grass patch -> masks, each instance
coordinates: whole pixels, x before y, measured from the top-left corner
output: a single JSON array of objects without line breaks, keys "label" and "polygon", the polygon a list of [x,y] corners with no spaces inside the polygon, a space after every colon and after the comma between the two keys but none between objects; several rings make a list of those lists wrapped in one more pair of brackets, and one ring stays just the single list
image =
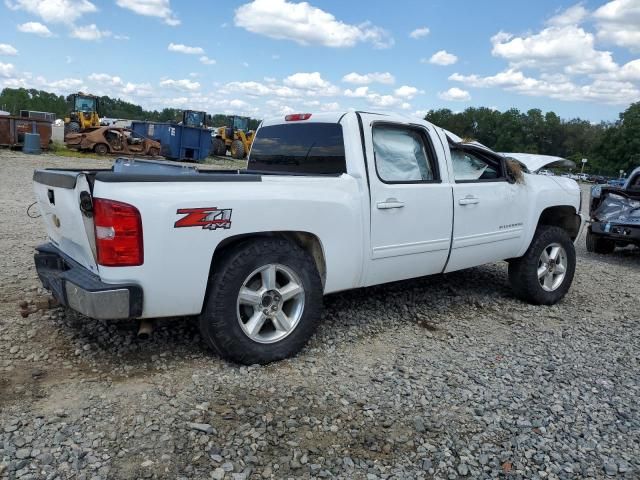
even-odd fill
[{"label": "grass patch", "polygon": [[247,161],[234,159],[230,157],[210,156],[205,159],[202,163],[206,165],[210,165],[220,169],[242,170],[247,168]]},{"label": "grass patch", "polygon": [[106,156],[101,156],[96,154],[92,152],[82,152],[75,150],[67,148],[63,143],[57,142],[52,142],[49,147],[48,153],[60,156],[78,158],[89,158],[104,159]]}]

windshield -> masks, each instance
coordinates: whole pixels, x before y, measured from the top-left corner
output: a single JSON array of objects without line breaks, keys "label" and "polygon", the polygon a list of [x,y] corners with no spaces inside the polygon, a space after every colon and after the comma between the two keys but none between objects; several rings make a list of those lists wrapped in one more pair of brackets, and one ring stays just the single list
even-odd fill
[{"label": "windshield", "polygon": [[240,130],[247,131],[248,127],[249,119],[245,117],[233,117],[233,126],[234,130]]},{"label": "windshield", "polygon": [[76,111],[89,112],[96,111],[96,98],[77,96],[76,95],[74,107]]}]

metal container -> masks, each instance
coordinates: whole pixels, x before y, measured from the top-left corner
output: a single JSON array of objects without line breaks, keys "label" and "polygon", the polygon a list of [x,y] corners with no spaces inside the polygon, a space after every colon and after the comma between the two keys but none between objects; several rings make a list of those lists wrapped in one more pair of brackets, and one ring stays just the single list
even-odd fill
[{"label": "metal container", "polygon": [[18,147],[23,145],[26,132],[27,133],[39,134],[40,140],[40,147],[43,149],[48,149],[52,133],[52,123],[46,120],[34,119],[27,119],[14,116],[0,116],[0,146]]},{"label": "metal container", "polygon": [[40,139],[40,135],[37,133],[24,133],[24,139],[23,152],[29,154],[40,154],[41,152]]},{"label": "metal container", "polygon": [[133,121],[131,127],[133,131],[139,134],[158,141],[161,143],[161,154],[165,157],[173,160],[186,161],[202,161],[208,157],[212,141],[211,132],[208,128],[190,127],[173,123],[151,122]]}]

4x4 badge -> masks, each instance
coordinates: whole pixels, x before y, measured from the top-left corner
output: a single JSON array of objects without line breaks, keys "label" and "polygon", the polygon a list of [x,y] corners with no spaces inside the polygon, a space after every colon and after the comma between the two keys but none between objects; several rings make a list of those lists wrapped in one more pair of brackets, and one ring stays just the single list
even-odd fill
[{"label": "4x4 badge", "polygon": [[231,221],[232,209],[219,209],[214,206],[209,208],[192,208],[178,209],[176,213],[184,216],[174,223],[174,228],[191,227],[202,227],[202,229],[216,230],[220,228],[227,229],[231,229]]}]

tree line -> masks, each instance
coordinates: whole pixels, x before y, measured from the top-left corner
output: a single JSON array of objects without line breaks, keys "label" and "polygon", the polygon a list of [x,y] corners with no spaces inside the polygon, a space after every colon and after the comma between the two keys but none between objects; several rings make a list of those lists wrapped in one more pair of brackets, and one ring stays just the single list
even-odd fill
[{"label": "tree line", "polygon": [[519,152],[558,156],[574,160],[579,166],[583,157],[588,160],[584,171],[596,174],[618,176],[620,169],[627,173],[640,164],[640,102],[629,105],[616,122],[602,122],[595,124],[578,118],[567,120],[562,119],[554,112],[543,113],[540,109],[533,109],[523,112],[514,108],[502,112],[488,108],[468,108],[462,112],[455,113],[448,109],[429,110],[425,119],[466,139],[475,140],[499,152]]},{"label": "tree line", "polygon": [[[628,107],[615,122],[602,122],[595,124],[578,118],[567,120],[561,118],[555,113],[533,109],[523,112],[514,108],[502,112],[488,108],[468,108],[462,112],[455,113],[448,109],[430,110],[425,119],[462,137],[476,140],[497,151],[535,153],[570,158],[579,164],[582,158],[588,159],[585,171],[598,174],[617,175],[620,170],[627,172],[640,164],[640,101]],[[0,94],[0,108],[16,115],[21,110],[33,110],[51,112],[62,118],[68,111],[67,99],[63,96],[36,89],[4,88]],[[174,108],[148,111],[139,106],[123,100],[101,96],[99,115],[111,118],[157,121],[181,121],[182,110]],[[208,114],[208,124],[214,126],[229,125],[228,115],[220,114]],[[257,129],[260,120],[251,118],[250,129]]]},{"label": "tree line", "polygon": [[[4,88],[0,94],[0,110],[4,110],[14,115],[18,115],[20,110],[27,110],[49,112],[56,114],[56,118],[63,118],[69,111],[68,97],[40,90],[19,88]],[[182,120],[182,110],[174,108],[165,108],[161,110],[145,110],[141,106],[127,102],[118,98],[114,99],[107,96],[100,96],[99,101],[99,115],[103,117],[132,120],[143,120],[161,122],[178,122]],[[228,125],[229,117],[223,114],[207,114],[207,124],[211,126],[217,126]],[[259,123],[258,119],[251,118],[249,122],[249,128],[256,129]]]}]

